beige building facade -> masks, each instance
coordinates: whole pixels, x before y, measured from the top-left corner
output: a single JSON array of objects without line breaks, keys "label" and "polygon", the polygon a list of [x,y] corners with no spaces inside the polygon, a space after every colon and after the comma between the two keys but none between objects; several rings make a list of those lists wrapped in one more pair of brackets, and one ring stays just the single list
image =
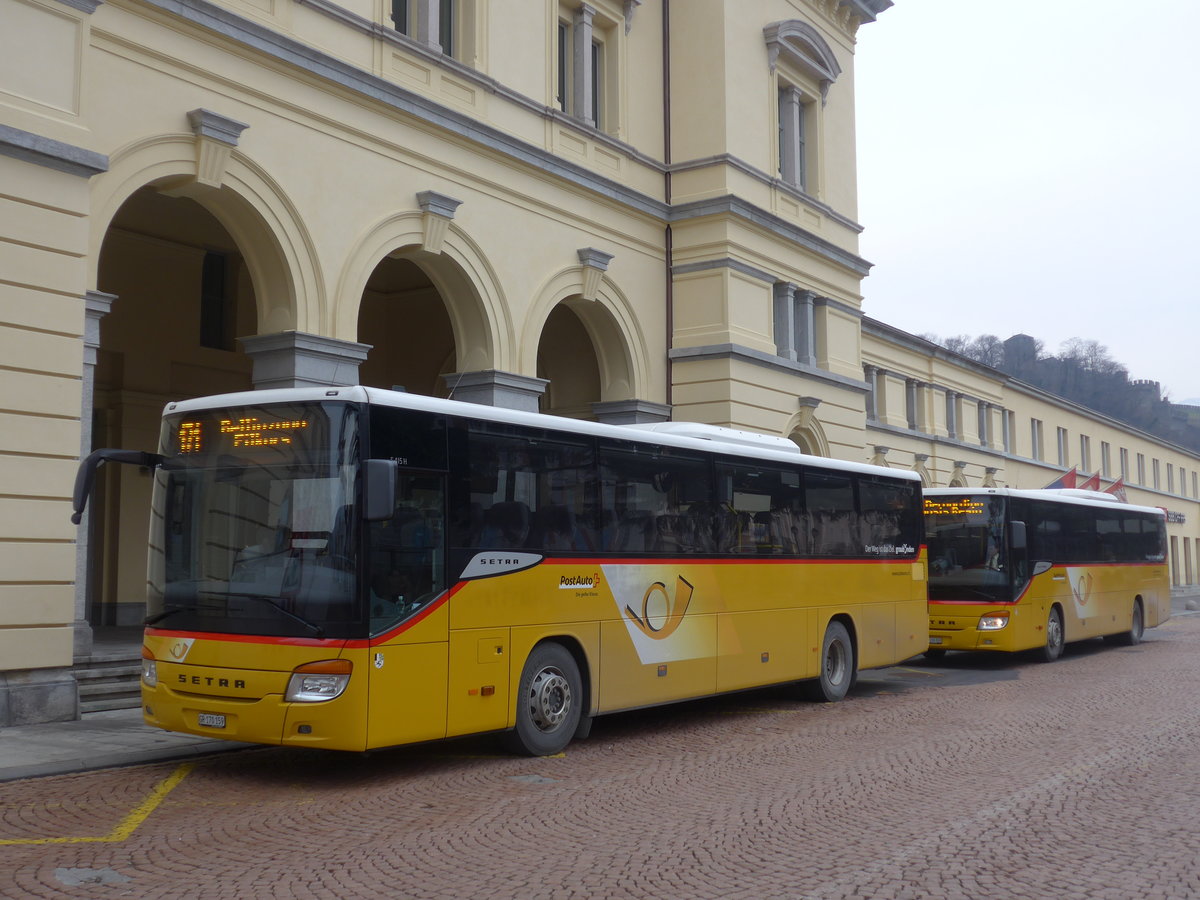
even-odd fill
[{"label": "beige building facade", "polygon": [[[1176,510],[1172,550],[1179,581],[1197,580],[1197,457],[1036,391],[862,316],[864,281],[871,265],[858,254],[853,65],[856,33],[892,4],[887,0],[175,0],[0,0],[0,326],[0,725],[78,716],[75,669],[92,657],[98,634],[138,625],[143,613],[149,476],[131,468],[106,470],[82,526],[70,525],[70,497],[78,457],[96,446],[154,449],[165,402],[231,390],[353,382],[610,422],[695,420],[789,436],[811,453],[922,469],[932,485],[955,478],[1038,487],[1071,465],[1115,470],[1129,455],[1131,499]],[[1044,424],[1043,445],[1030,448],[1031,420]]]}]

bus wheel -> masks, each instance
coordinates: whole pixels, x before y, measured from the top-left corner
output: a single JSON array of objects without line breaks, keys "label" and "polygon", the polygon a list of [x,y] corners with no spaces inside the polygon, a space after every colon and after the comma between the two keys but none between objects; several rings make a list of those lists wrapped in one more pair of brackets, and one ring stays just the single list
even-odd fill
[{"label": "bus wheel", "polygon": [[818,678],[802,683],[803,695],[815,702],[837,702],[845,697],[855,679],[856,671],[854,649],[847,629],[841,622],[831,621],[828,626],[824,636],[821,654],[821,672]]},{"label": "bus wheel", "polygon": [[1053,662],[1061,656],[1064,646],[1064,630],[1062,614],[1058,607],[1053,607],[1050,612],[1045,629],[1046,638],[1045,643],[1041,650],[1040,659],[1044,662]]},{"label": "bus wheel", "polygon": [[580,722],[582,693],[580,673],[573,656],[558,643],[545,643],[536,647],[527,659],[520,681],[517,699],[515,728],[509,735],[509,746],[515,752],[536,756],[552,755],[562,751],[576,733]]},{"label": "bus wheel", "polygon": [[1131,627],[1129,631],[1110,636],[1111,642],[1124,646],[1135,646],[1141,642],[1144,631],[1144,617],[1142,605],[1140,600],[1134,600],[1131,621]]}]

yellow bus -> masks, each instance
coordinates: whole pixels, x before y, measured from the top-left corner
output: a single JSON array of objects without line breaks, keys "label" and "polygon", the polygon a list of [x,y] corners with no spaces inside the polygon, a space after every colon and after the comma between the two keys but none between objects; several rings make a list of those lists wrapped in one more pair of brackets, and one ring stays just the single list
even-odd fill
[{"label": "yellow bus", "polygon": [[1140,643],[1144,628],[1164,623],[1170,616],[1170,588],[1167,565],[1165,516],[1161,509],[1123,504],[1100,492],[1076,490],[928,489],[924,493],[925,531],[929,563],[929,657],[939,657],[949,650],[1036,651],[1047,663],[1059,658],[1066,643],[1096,637],[1127,645]]},{"label": "yellow bus", "polygon": [[594,715],[794,681],[813,699],[836,702],[846,694],[860,668],[885,666],[922,652],[927,646],[920,482],[912,473],[809,457],[785,439],[696,424],[606,425],[355,386],[225,395],[167,405],[158,454],[99,449],[81,467],[74,499],[78,516],[100,462],[129,462],[154,467],[148,609],[143,652],[142,700],[145,722],[168,730],[258,743],[355,751],[485,732],[507,732],[512,748],[533,755],[555,753],[588,732]]}]

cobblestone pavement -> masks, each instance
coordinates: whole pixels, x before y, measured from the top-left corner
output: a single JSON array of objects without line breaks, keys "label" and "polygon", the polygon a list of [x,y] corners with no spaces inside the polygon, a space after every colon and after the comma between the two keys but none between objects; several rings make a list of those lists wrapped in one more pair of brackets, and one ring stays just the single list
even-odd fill
[{"label": "cobblestone pavement", "polygon": [[842,704],[812,705],[778,689],[596,720],[591,739],[571,746],[560,759],[502,757],[488,740],[437,744],[360,756],[259,749],[194,760],[0,784],[0,896],[7,898],[575,898],[1089,898],[1180,898],[1200,896],[1196,832],[1200,807],[1200,615],[1154,628],[1141,646],[1074,645],[1057,664],[963,655],[863,675],[854,693]]}]

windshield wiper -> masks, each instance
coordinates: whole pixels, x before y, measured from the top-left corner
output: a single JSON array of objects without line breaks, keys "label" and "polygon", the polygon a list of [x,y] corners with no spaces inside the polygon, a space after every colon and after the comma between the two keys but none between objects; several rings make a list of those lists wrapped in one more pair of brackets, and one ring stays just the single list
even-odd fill
[{"label": "windshield wiper", "polygon": [[168,617],[181,612],[193,612],[199,609],[197,605],[193,604],[188,606],[179,606],[171,608],[145,618],[143,624],[148,625],[154,624]]},{"label": "windshield wiper", "polygon": [[258,594],[235,592],[230,591],[225,596],[234,596],[259,601],[268,605],[309,629],[318,638],[324,638],[325,631],[323,627],[287,609],[268,596]]}]

